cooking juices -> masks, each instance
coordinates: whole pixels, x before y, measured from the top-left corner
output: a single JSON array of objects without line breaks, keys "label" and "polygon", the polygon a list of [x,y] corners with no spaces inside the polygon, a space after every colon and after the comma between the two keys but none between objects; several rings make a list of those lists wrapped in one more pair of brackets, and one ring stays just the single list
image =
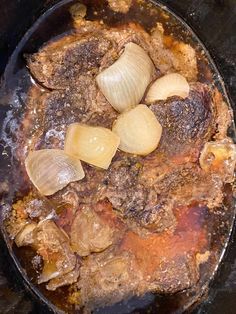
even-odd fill
[{"label": "cooking juices", "polygon": [[[104,221],[119,234],[119,240],[108,254],[115,254],[115,259],[106,256],[106,252],[94,253],[96,259],[98,255],[99,275],[94,270],[87,280],[83,268],[80,273],[81,277],[85,276],[82,289],[89,290],[97,276],[105,280],[115,281],[115,276],[126,283],[130,272],[126,262],[127,255],[134,256],[133,278],[130,285],[137,283],[139,271],[147,282],[156,271],[160,282],[157,290],[168,292],[163,295],[148,293],[133,297],[102,309],[95,310],[95,312],[116,313],[138,312],[161,313],[180,312],[190,307],[199,300],[206,290],[223,254],[231,231],[234,215],[234,209],[231,184],[226,184],[224,188],[224,204],[219,208],[209,210],[204,204],[193,202],[187,206],[181,205],[174,208],[172,217],[175,221],[174,230],[160,230],[156,233],[137,227],[132,223],[128,228],[122,217],[112,210],[110,203],[106,200],[97,206],[93,215],[88,216],[88,208],[82,206],[78,222],[74,221],[74,212],[71,203],[71,193],[75,191],[69,191],[61,203],[60,197],[52,199],[29,193],[29,185],[22,169],[22,158],[19,154],[24,154],[41,131],[42,116],[38,105],[45,94],[52,92],[52,88],[39,81],[37,76],[29,72],[26,65],[26,59],[48,41],[55,42],[66,36],[71,36],[74,30],[80,28],[80,21],[85,16],[86,20],[96,21],[100,24],[121,29],[126,23],[137,23],[150,33],[157,25],[164,30],[164,45],[176,54],[176,40],[184,41],[195,49],[197,55],[198,69],[197,81],[209,84],[218,88],[227,102],[224,88],[218,73],[204,48],[189,28],[165,8],[152,2],[136,0],[129,8],[130,1],[124,1],[124,6],[119,7],[115,1],[110,1],[110,5],[105,1],[84,1],[83,5],[73,1],[62,1],[51,10],[42,15],[25,36],[16,49],[6,69],[2,90],[2,108],[6,109],[6,116],[3,123],[2,138],[2,163],[6,166],[2,171],[2,193],[4,198],[3,217],[7,219],[12,207],[18,213],[22,205],[20,201],[25,197],[24,202],[32,202],[34,211],[42,206],[50,217],[56,220],[57,225],[69,234],[73,228],[82,230],[87,221],[95,220],[98,225]],[[48,299],[49,306],[55,306],[68,312],[80,311],[80,290],[76,285],[61,287],[52,292],[46,289],[44,284],[37,285],[37,279],[42,270],[42,260],[35,255],[35,251],[27,247],[17,248],[4,230],[6,239],[10,251],[21,272],[26,268],[28,279],[36,286],[32,288],[38,296]],[[129,171],[138,174],[143,165],[143,160],[125,157],[125,165],[121,162],[116,172],[129,164]],[[54,129],[49,135],[55,140],[46,145],[62,145],[64,131]],[[74,240],[74,245],[80,253],[79,264],[87,263],[95,268],[92,259],[88,260]],[[194,254],[200,274],[195,273],[189,260]],[[103,189],[112,184],[112,178],[101,179]],[[189,274],[187,287],[181,286],[182,274]],[[85,193],[85,200],[98,190],[96,183],[92,190]],[[93,177],[97,176],[96,168],[87,180],[90,185]],[[135,217],[131,209],[125,213],[125,218]],[[63,118],[58,102],[57,118]],[[144,166],[152,167],[152,156]],[[30,99],[34,100],[33,105],[25,111]],[[183,156],[177,157],[173,160],[177,165]],[[109,189],[109,197],[114,200],[114,196]],[[186,253],[186,260],[181,256],[180,252]],[[98,299],[104,296],[98,292],[96,296]],[[189,169],[185,169],[187,181]],[[20,144],[25,150],[18,150]],[[181,270],[179,277],[175,270]],[[120,154],[114,162],[119,162]],[[91,230],[89,225],[84,232]],[[216,181],[215,189],[219,188]],[[117,289],[123,288],[117,284]],[[118,198],[120,192],[117,187]],[[41,145],[40,140],[36,147]],[[78,225],[84,220],[84,224]]]}]

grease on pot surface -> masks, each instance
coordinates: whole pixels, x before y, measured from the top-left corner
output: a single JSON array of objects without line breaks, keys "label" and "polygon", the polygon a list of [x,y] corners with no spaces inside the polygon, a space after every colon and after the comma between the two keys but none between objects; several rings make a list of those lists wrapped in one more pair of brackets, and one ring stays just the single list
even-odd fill
[{"label": "grease on pot surface", "polygon": [[[13,249],[34,284],[41,283],[38,287],[47,298],[60,308],[68,312],[74,312],[84,308],[89,312],[105,306],[134,306],[136,297],[141,297],[143,304],[149,304],[150,293],[154,293],[157,300],[145,309],[155,314],[156,306],[163,311],[183,310],[198,300],[213,275],[227,241],[231,229],[234,213],[231,197],[231,184],[233,180],[233,165],[227,175],[228,186],[219,164],[209,172],[199,165],[199,157],[203,147],[212,141],[226,139],[226,132],[231,122],[231,113],[217,88],[221,89],[221,84],[213,66],[207,58],[194,35],[171,14],[150,2],[138,1],[124,1],[117,6],[118,1],[87,1],[82,4],[69,2],[42,19],[40,24],[18,49],[11,61],[12,70],[23,53],[26,59],[21,60],[21,69],[13,76],[9,69],[5,76],[5,93],[14,106],[5,121],[3,136],[6,146],[12,147],[12,170],[14,174],[14,189],[7,201],[14,204],[6,220],[6,227],[11,237],[15,239],[18,246],[29,245]],[[131,42],[139,46],[150,59],[156,69],[150,72],[151,82],[166,74],[176,72],[185,77],[190,91],[182,97],[175,93],[165,100],[153,100],[148,109],[163,128],[159,146],[147,156],[128,154],[119,150],[114,156],[109,168],[105,170],[83,163],[85,178],[77,182],[72,182],[60,191],[48,197],[40,195],[29,181],[24,166],[25,159],[29,151],[47,149],[63,149],[67,127],[74,122],[110,129],[119,115],[109,103],[96,84],[96,76],[110,67],[122,56],[125,46]],[[50,22],[56,23],[62,16],[64,20],[57,34],[45,32]],[[223,150],[230,142],[229,137],[227,142],[222,142]],[[41,35],[39,42],[34,41],[39,31]],[[233,152],[230,156],[232,166],[235,162]],[[143,306],[137,301],[136,310]],[[145,104],[145,93],[141,101]],[[60,167],[66,166],[60,161]],[[48,177],[51,170],[48,165]]]}]

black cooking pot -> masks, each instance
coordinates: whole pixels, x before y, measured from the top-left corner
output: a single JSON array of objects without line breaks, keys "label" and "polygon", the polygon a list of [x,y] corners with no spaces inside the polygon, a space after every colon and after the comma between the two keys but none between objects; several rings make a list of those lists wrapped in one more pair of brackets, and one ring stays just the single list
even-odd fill
[{"label": "black cooking pot", "polygon": [[[236,109],[236,62],[236,5],[234,0],[174,0],[159,1],[168,7],[185,20],[192,28],[208,49],[224,79],[232,107]],[[20,39],[41,14],[60,1],[58,0],[0,0],[0,75],[2,74],[9,58]],[[211,285],[206,301],[198,307],[195,311],[199,313],[223,313],[228,314],[236,312],[236,244],[234,241],[235,235],[233,231],[228,248],[223,261],[214,280]],[[6,244],[1,240],[0,256],[4,254],[4,266],[5,275],[11,283],[16,280],[18,288],[23,289],[20,282],[23,274],[26,290],[31,292],[30,297],[35,304],[33,313],[47,313],[52,305],[38,293],[30,283],[27,284],[23,273],[20,275],[12,262],[10,245],[6,250]],[[4,119],[5,111],[0,106],[0,117],[1,121]],[[15,308],[14,313],[20,313],[20,309]],[[0,313],[4,313],[5,309],[0,307]],[[0,289],[0,299],[3,298]],[[0,271],[2,266],[0,257]],[[60,27],[57,25],[52,25],[52,27]],[[6,268],[6,260],[9,261]]]}]

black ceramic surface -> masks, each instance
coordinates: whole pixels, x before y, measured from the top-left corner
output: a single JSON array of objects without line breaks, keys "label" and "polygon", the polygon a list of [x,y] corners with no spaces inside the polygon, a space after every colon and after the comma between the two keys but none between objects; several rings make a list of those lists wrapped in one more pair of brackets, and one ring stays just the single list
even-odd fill
[{"label": "black ceramic surface", "polygon": [[[231,100],[233,107],[236,102],[236,90],[234,90],[236,83],[236,0],[164,0],[159,2],[161,2],[169,7],[180,16],[192,27],[208,49],[216,63],[224,78]],[[14,50],[17,43],[26,31],[43,11],[58,1],[22,0],[0,0],[0,68],[1,74],[11,53]],[[209,299],[195,312],[202,313],[236,313],[236,243],[233,242],[236,235],[233,235],[229,249],[227,254],[209,293]],[[14,267],[9,261],[3,241],[0,241],[0,313],[29,313],[30,311],[34,313],[47,313],[46,309],[33,302],[31,297],[28,296],[13,267]],[[2,110],[0,120],[5,115]]]}]

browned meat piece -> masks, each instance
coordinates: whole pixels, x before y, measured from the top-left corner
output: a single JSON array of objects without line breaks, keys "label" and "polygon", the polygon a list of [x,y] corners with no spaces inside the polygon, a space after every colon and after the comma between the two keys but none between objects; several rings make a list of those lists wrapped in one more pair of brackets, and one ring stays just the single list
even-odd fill
[{"label": "browned meat piece", "polygon": [[196,81],[198,72],[197,65],[196,51],[189,45],[176,40],[171,36],[165,36],[163,27],[159,22],[156,28],[152,31],[151,36],[150,55],[154,62],[154,63],[161,73],[162,74],[177,72],[181,74],[186,77],[189,82]]},{"label": "browned meat piece", "polygon": [[149,277],[142,272],[134,256],[128,253],[116,254],[116,257],[108,256],[92,256],[87,260],[85,264],[81,269],[81,276],[77,287],[81,289],[81,296],[82,304],[87,308],[92,309],[101,306],[111,305],[124,299],[127,299],[135,295],[139,296],[149,292],[174,293],[189,288],[197,282],[199,274],[194,259],[186,255],[178,256],[173,259],[164,259],[160,260],[160,264],[156,270]]},{"label": "browned meat piece", "polygon": [[96,212],[94,212],[91,207],[84,207],[77,212],[71,227],[71,231],[70,236],[72,249],[81,256],[86,256],[93,252],[100,252],[104,250],[112,244],[113,240],[113,231],[106,222],[103,221]]},{"label": "browned meat piece", "polygon": [[156,191],[150,186],[147,187],[144,181],[140,182],[139,175],[142,169],[142,158],[128,158],[122,155],[120,160],[113,162],[110,168],[105,181],[107,185],[104,194],[110,201],[115,209],[121,212],[127,218],[134,218],[136,222],[153,230],[161,232],[162,231],[169,227],[174,226],[175,222],[175,218],[171,209],[171,201],[164,200],[160,200]]},{"label": "browned meat piece", "polygon": [[[159,25],[151,36],[146,32],[137,24],[131,23],[118,28],[107,28],[99,26],[100,25],[94,22],[94,28],[90,29],[90,33],[85,31],[85,35],[81,35],[79,31],[72,35],[65,36],[47,44],[36,53],[28,58],[28,66],[33,76],[45,87],[53,89],[62,89],[75,84],[79,77],[87,75],[94,78],[100,67],[105,68],[112,64],[117,59],[125,44],[132,41],[143,47],[150,55],[159,71],[163,74],[175,71],[180,72],[190,80],[195,80],[197,72],[196,59],[195,51],[189,45],[175,41],[176,52],[174,53],[165,46],[162,27]],[[181,64],[185,64],[184,68]],[[185,69],[183,74],[182,69]]]},{"label": "browned meat piece", "polygon": [[172,158],[175,154],[180,161],[181,164],[181,158],[187,157],[192,161],[196,161],[199,155],[199,152],[204,143],[215,133],[215,109],[212,100],[211,93],[208,86],[198,83],[192,85],[189,97],[183,100],[183,99],[176,97],[171,97],[165,102],[157,102],[151,105],[150,108],[154,113],[164,129],[158,151],[163,152],[167,158]]},{"label": "browned meat piece", "polygon": [[96,76],[101,59],[111,46],[110,41],[103,37],[94,35],[95,36],[86,36],[81,38],[81,36],[72,35],[70,36],[61,38],[55,43],[48,44],[37,53],[28,58],[28,65],[32,74],[37,80],[39,83],[48,88],[55,89],[59,89],[67,87],[76,82],[75,80],[80,76],[89,73]]},{"label": "browned meat piece", "polygon": [[161,259],[160,263],[160,267],[158,268],[154,274],[155,278],[155,282],[150,282],[150,291],[155,291],[163,293],[171,293],[181,291],[193,287],[197,282],[199,278],[198,267],[197,267],[195,258],[192,256],[187,254],[183,254],[178,256],[178,255],[172,259],[166,258]]},{"label": "browned meat piece", "polygon": [[111,127],[113,122],[116,118],[117,114],[106,100],[101,98],[103,97],[97,89],[93,78],[87,76],[82,76],[78,78],[77,83],[73,88],[68,88],[62,91],[54,91],[50,93],[46,93],[42,104],[44,109],[43,130],[36,146],[38,149],[47,148],[63,148],[66,130],[71,123],[77,122],[86,123],[92,125],[107,127]]},{"label": "browned meat piece", "polygon": [[32,246],[37,250],[37,252],[43,259],[44,264],[42,273],[39,278],[38,282],[42,283],[58,277],[63,276],[74,270],[76,263],[76,258],[71,249],[69,243],[69,239],[65,233],[51,220],[44,220],[38,224],[38,227],[34,231],[34,241]]},{"label": "browned meat piece", "polygon": [[[143,208],[146,200],[144,187],[141,186],[137,187],[138,181],[138,176],[141,169],[141,158],[135,157],[128,158],[125,154],[121,154],[121,159],[113,162],[110,167],[104,181],[107,186],[106,195],[116,209],[123,212],[128,208],[135,210],[139,208]],[[139,193],[141,197],[137,197]]]},{"label": "browned meat piece", "polygon": [[161,198],[165,197],[169,199],[171,198],[174,204],[179,205],[188,205],[197,202],[206,204],[210,208],[219,206],[223,200],[222,181],[220,178],[210,176],[204,173],[198,165],[194,164],[188,164],[171,168],[169,172],[164,174],[158,178],[157,177],[155,182],[153,180],[152,184],[156,191],[160,196]]}]

